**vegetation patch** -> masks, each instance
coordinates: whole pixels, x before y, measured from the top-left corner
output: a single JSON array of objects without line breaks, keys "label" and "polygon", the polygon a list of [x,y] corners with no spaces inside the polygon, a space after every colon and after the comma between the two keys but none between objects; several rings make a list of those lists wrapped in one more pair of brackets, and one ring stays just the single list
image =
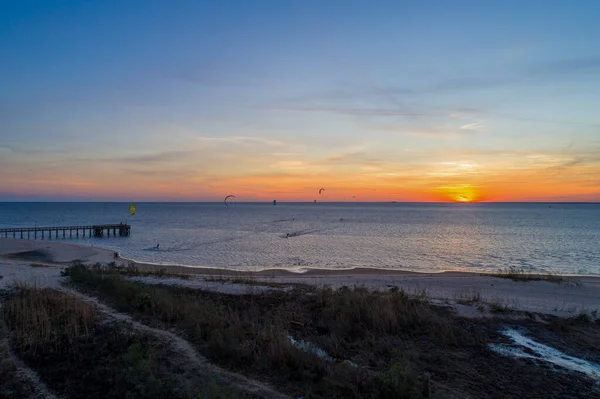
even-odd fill
[{"label": "vegetation patch", "polygon": [[50,267],[48,265],[39,263],[31,263],[30,266],[36,268]]},{"label": "vegetation patch", "polygon": [[287,283],[266,280],[249,275],[240,276],[234,277],[226,275],[224,276],[209,276],[203,277],[204,281],[226,284],[233,284],[255,286],[261,286],[280,289],[290,288],[294,287],[299,289],[315,291],[314,286],[302,283]]},{"label": "vegetation patch", "polygon": [[[134,276],[149,276],[161,278],[169,278],[174,277],[184,279],[188,279],[192,277],[189,274],[172,272],[167,269],[169,268],[162,268],[155,270],[140,270],[132,261],[126,265],[117,263],[113,261],[106,265],[98,263],[92,266],[95,272],[100,274]],[[68,276],[71,269],[70,267],[65,269],[61,273],[62,276]],[[84,266],[80,261],[76,265]]]},{"label": "vegetation patch", "polygon": [[[134,332],[127,325],[104,319],[93,306],[74,296],[54,290],[25,287],[19,287],[8,295],[3,307],[2,318],[10,333],[12,346],[24,363],[37,372],[49,388],[57,394],[72,398],[148,398],[152,397],[181,398],[209,397],[214,398],[231,398],[244,397],[241,393],[217,383],[216,379],[193,372],[178,360],[178,354],[172,352],[168,344],[152,336]],[[10,368],[3,367],[4,381],[11,381]]]},{"label": "vegetation patch", "polygon": [[514,281],[528,282],[533,281],[545,281],[560,284],[565,284],[577,286],[581,286],[580,282],[571,278],[559,275],[549,273],[547,274],[532,273],[521,268],[511,267],[506,269],[501,269],[496,273],[488,274],[494,277],[510,279]]},{"label": "vegetation patch", "polygon": [[[72,282],[79,288],[95,295],[112,306],[148,324],[178,331],[208,358],[224,367],[269,382],[295,397],[316,398],[367,398],[488,397],[491,391],[497,397],[536,397],[532,392],[541,392],[537,397],[559,396],[572,393],[575,386],[581,398],[593,398],[599,393],[583,376],[558,373],[521,361],[505,358],[490,351],[487,344],[501,340],[502,320],[467,320],[453,316],[450,312],[430,306],[426,300],[408,295],[400,290],[373,292],[360,288],[294,290],[242,295],[231,295],[171,286],[152,286],[125,279],[116,273],[108,274],[97,269],[75,264],[68,272]],[[316,350],[306,350],[307,346],[322,349],[329,356],[320,356]],[[304,344],[294,346],[289,337]]]}]

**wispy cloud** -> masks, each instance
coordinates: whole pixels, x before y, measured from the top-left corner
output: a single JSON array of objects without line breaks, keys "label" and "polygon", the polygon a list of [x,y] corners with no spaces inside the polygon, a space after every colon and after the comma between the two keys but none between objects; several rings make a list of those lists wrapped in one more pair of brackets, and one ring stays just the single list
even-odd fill
[{"label": "wispy cloud", "polygon": [[456,129],[445,127],[429,127],[427,126],[419,128],[408,128],[404,126],[380,124],[376,124],[369,126],[369,129],[386,131],[404,135],[423,138],[440,139],[446,139],[448,140],[461,138],[470,133],[467,131],[456,131]]},{"label": "wispy cloud", "polygon": [[485,113],[486,112],[480,109],[478,109],[465,107],[461,107],[456,109],[449,112],[448,115],[450,118],[457,119],[472,119],[480,115]]},{"label": "wispy cloud", "polygon": [[151,154],[136,155],[116,157],[110,159],[110,160],[122,163],[141,164],[151,164],[166,163],[170,162],[179,161],[183,159],[193,155],[195,151],[181,150],[175,150],[171,151],[160,152]]},{"label": "wispy cloud", "polygon": [[580,165],[583,161],[582,159],[578,158],[573,158],[575,159],[570,159],[562,161],[562,159],[559,164],[548,167],[548,169],[556,171],[563,171],[575,166]]},{"label": "wispy cloud", "polygon": [[486,125],[481,124],[476,122],[477,123],[472,123],[463,125],[459,128],[462,130],[475,131],[485,130],[486,126]]},{"label": "wispy cloud", "polygon": [[353,153],[350,153],[334,155],[327,158],[319,162],[321,164],[326,164],[349,165],[364,166],[362,165],[378,166],[382,163],[382,159],[377,158],[370,156],[364,152],[357,152]]},{"label": "wispy cloud", "polygon": [[15,147],[8,145],[0,144],[0,150],[3,151],[7,152],[16,153],[17,151]]},{"label": "wispy cloud", "polygon": [[409,116],[414,117],[423,116],[424,113],[408,112],[392,108],[363,108],[341,107],[317,106],[291,106],[260,107],[260,109],[287,111],[310,112],[323,112],[348,115],[369,116]]},{"label": "wispy cloud", "polygon": [[594,55],[592,56],[553,60],[540,63],[532,67],[528,72],[533,75],[540,75],[538,74],[553,76],[593,71],[600,72],[600,56]]},{"label": "wispy cloud", "polygon": [[259,137],[238,136],[226,137],[209,137],[195,136],[195,140],[203,142],[221,142],[239,144],[262,144],[272,146],[282,146],[286,144],[284,142],[267,138]]},{"label": "wispy cloud", "polygon": [[483,78],[473,77],[463,77],[447,79],[428,87],[423,87],[421,92],[428,93],[444,93],[462,91],[480,90],[504,86],[516,83],[522,79],[522,77],[506,76],[504,77],[487,77]]}]

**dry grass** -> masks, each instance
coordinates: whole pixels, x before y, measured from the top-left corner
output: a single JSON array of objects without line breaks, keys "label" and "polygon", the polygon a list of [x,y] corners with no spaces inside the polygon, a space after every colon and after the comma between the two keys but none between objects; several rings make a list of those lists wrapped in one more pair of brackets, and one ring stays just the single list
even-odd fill
[{"label": "dry grass", "polygon": [[[432,310],[424,300],[411,297],[401,291],[377,293],[358,288],[327,289],[307,291],[298,289],[288,292],[235,296],[171,287],[152,287],[139,283],[125,280],[116,275],[103,274],[94,269],[77,266],[70,269],[71,281],[92,290],[120,310],[136,314],[146,322],[179,329],[210,359],[232,369],[241,370],[258,377],[265,377],[279,385],[284,385],[292,394],[309,397],[396,397],[419,398],[424,379],[408,360],[413,350],[402,344],[403,340],[419,339],[443,347],[472,346],[483,346],[484,338],[475,331],[447,322],[444,317]],[[313,354],[304,352],[290,344],[289,335],[319,345],[334,358],[350,360],[360,365],[357,369],[346,362],[329,362]]]},{"label": "dry grass", "polygon": [[58,352],[66,350],[79,341],[89,338],[91,328],[94,322],[95,314],[93,307],[74,297],[52,290],[44,290],[31,287],[22,286],[17,287],[19,294],[11,296],[4,307],[4,316],[12,331],[17,346],[25,349],[31,355],[35,356],[38,351],[47,351]]},{"label": "dry grass", "polygon": [[533,281],[545,281],[560,284],[567,284],[577,286],[581,286],[580,282],[567,277],[550,273],[546,274],[542,274],[529,272],[521,268],[512,267],[505,269],[500,269],[497,273],[489,274],[494,277],[510,279],[514,281],[528,282]]},{"label": "dry grass", "polygon": [[492,300],[487,303],[489,307],[490,312],[495,313],[509,313],[513,311],[514,309],[504,300],[500,298],[493,298]]},{"label": "dry grass", "polygon": [[[91,267],[98,273],[110,275],[113,274],[129,276],[149,276],[163,278],[174,277],[184,279],[190,279],[191,275],[183,273],[170,272],[168,268],[163,268],[156,270],[140,270],[132,261],[128,265],[118,264],[116,262],[112,262],[104,266],[103,264],[97,263]],[[61,273],[64,277],[69,275],[70,268],[66,268]],[[77,263],[78,266],[83,264]]]},{"label": "dry grass", "polygon": [[30,266],[36,268],[51,267],[47,265],[46,264],[36,263],[31,263]]},{"label": "dry grass", "polygon": [[473,289],[466,289],[464,290],[458,291],[454,293],[453,298],[457,303],[465,305],[470,305],[476,303],[482,302],[482,296],[481,291]]},{"label": "dry grass", "polygon": [[[103,319],[93,306],[74,296],[56,290],[19,286],[9,295],[3,307],[2,318],[11,332],[12,345],[19,356],[28,366],[35,370],[51,389],[59,394],[74,398],[136,398],[153,397],[186,398],[204,397],[221,398],[247,397],[218,383],[216,379],[189,369],[177,361],[177,357],[163,341],[149,335],[137,333],[120,324]],[[5,378],[12,379],[9,373]]]},{"label": "dry grass", "polygon": [[[468,320],[456,317],[448,310],[431,307],[425,299],[409,295],[397,289],[386,292],[371,292],[362,288],[321,289],[280,291],[266,293],[259,291],[244,295],[231,295],[177,287],[147,285],[122,278],[119,274],[109,274],[79,265],[69,269],[71,280],[79,288],[90,292],[122,311],[130,314],[148,324],[177,331],[188,339],[202,353],[214,362],[256,378],[266,380],[294,397],[317,398],[367,398],[486,397],[493,391],[500,397],[562,397],[576,389],[581,398],[595,398],[599,392],[581,376],[556,373],[549,377],[547,370],[490,353],[486,343],[501,339],[498,333],[505,322],[501,318],[482,320]],[[289,336],[327,352],[326,358],[290,344]],[[497,302],[499,312],[509,310],[505,303]],[[479,299],[478,293],[472,291],[465,299]],[[532,394],[539,391],[540,386],[544,387],[543,396]],[[594,342],[595,338],[585,339],[576,342]]]},{"label": "dry grass", "polygon": [[264,279],[259,279],[251,275],[244,275],[240,274],[239,276],[221,275],[204,276],[203,280],[209,282],[213,282],[225,284],[234,284],[252,286],[261,286],[280,289],[291,288],[301,288],[305,290],[315,290],[314,286],[308,284],[298,283],[286,283],[273,281],[269,281]]}]

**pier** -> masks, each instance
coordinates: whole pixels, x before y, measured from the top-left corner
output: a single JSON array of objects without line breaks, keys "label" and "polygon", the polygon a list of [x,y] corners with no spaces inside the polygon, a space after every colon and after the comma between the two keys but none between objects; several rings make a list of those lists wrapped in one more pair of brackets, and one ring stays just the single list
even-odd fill
[{"label": "pier", "polygon": [[0,237],[7,237],[26,239],[46,239],[44,238],[52,239],[54,234],[55,239],[63,238],[84,237],[104,237],[106,232],[106,237],[115,236],[130,236],[131,225],[121,223],[119,224],[90,225],[80,226],[34,227],[0,228]]}]

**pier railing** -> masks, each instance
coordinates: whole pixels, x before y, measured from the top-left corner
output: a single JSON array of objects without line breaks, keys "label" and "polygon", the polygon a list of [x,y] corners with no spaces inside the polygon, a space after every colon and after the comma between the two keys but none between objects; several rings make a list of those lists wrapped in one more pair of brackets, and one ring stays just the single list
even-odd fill
[{"label": "pier railing", "polygon": [[43,239],[47,238],[52,240],[52,233],[57,240],[59,237],[59,232],[63,233],[61,238],[67,238],[67,231],[69,238],[76,237],[80,237],[80,231],[82,237],[104,237],[106,231],[106,236],[111,237],[111,231],[113,236],[130,236],[131,226],[127,224],[119,223],[121,224],[103,224],[99,225],[67,226],[39,227],[26,227],[4,228],[0,228],[0,237],[5,237],[35,239],[39,238]]}]

